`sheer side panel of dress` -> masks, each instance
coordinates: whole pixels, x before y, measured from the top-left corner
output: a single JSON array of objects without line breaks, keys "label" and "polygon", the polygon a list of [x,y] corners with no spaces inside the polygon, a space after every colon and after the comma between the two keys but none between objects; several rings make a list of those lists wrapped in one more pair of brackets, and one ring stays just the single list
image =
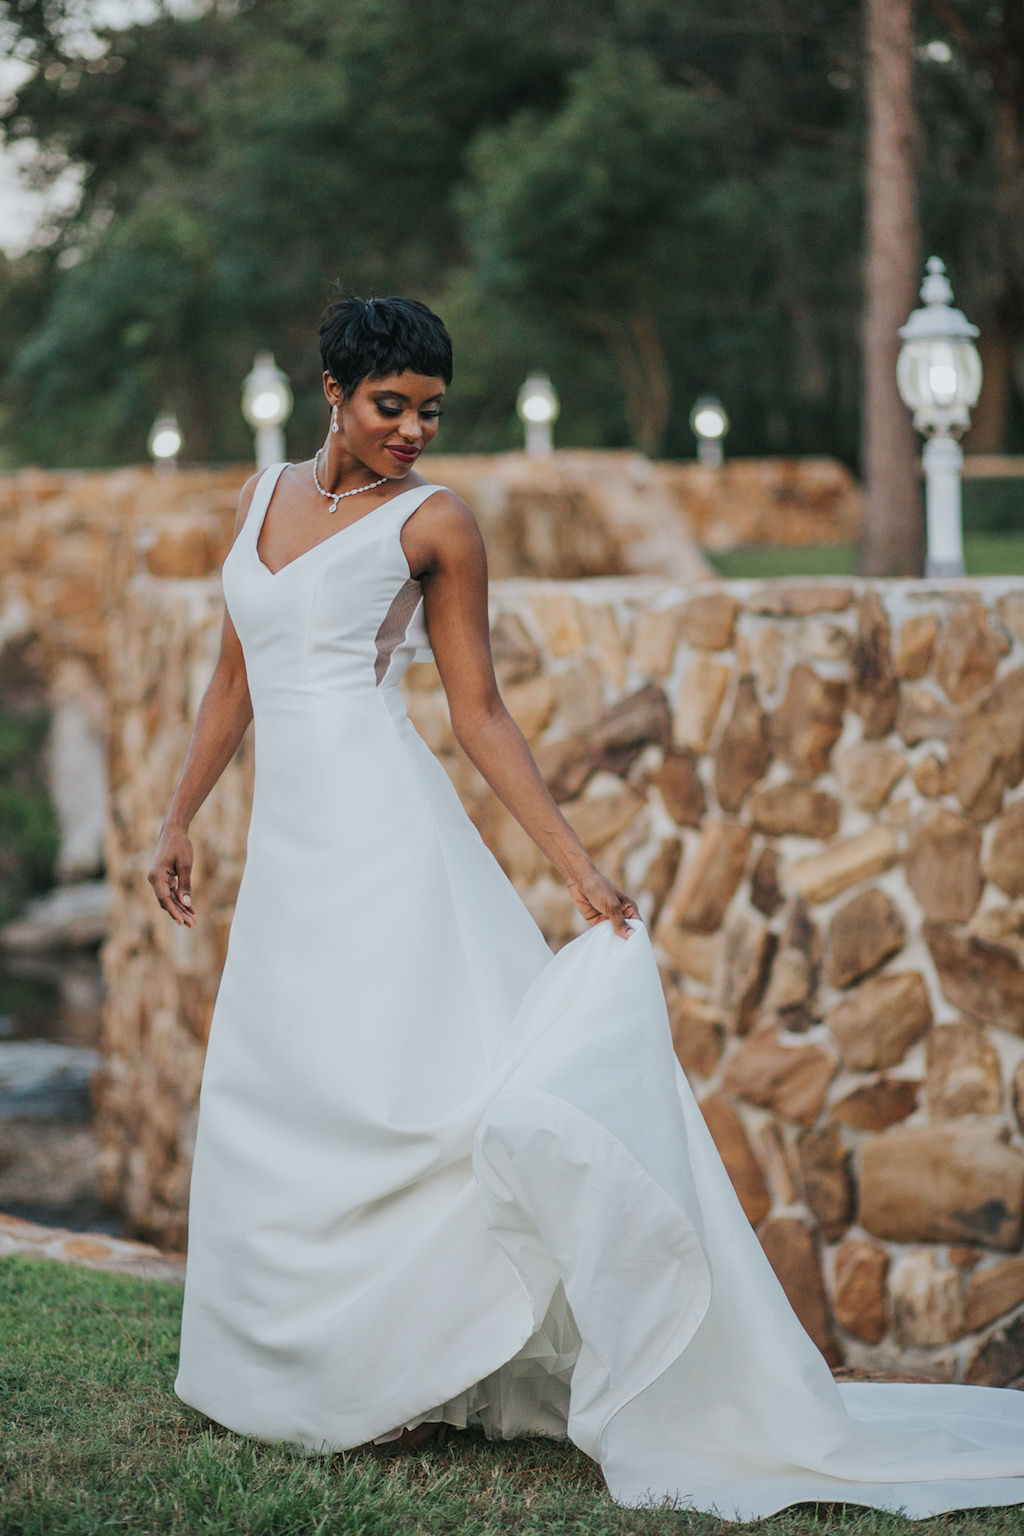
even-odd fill
[{"label": "sheer side panel of dress", "polygon": [[391,603],[375,637],[376,653],[374,672],[377,687],[382,683],[390,665],[392,654],[405,638],[409,624],[422,595],[419,579],[410,577],[399,589]]}]

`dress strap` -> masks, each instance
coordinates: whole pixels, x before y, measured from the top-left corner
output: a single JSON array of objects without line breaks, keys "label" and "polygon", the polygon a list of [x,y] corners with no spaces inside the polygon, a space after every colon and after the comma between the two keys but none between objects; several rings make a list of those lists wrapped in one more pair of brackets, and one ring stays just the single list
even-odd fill
[{"label": "dress strap", "polygon": [[245,521],[244,531],[248,533],[253,546],[257,543],[269,503],[283,470],[288,466],[288,460],[270,465],[262,471],[257,482]]},{"label": "dress strap", "polygon": [[411,488],[407,491],[401,492],[377,511],[382,513],[388,508],[399,508],[398,521],[399,527],[428,499],[435,493],[446,488],[438,484],[429,482],[421,486]]}]

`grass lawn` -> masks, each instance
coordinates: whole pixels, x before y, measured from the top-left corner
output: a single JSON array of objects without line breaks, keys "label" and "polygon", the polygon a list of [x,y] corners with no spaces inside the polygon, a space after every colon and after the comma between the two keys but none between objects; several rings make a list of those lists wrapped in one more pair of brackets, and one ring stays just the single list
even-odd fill
[{"label": "grass lawn", "polygon": [[174,1394],[181,1287],[117,1276],[16,1254],[0,1260],[0,1533],[4,1536],[98,1536],[111,1532],[162,1536],[502,1536],[517,1532],[537,1536],[704,1536],[755,1531],[761,1536],[940,1536],[1019,1536],[1021,1510],[975,1511],[910,1523],[896,1516],[832,1505],[802,1506],[745,1527],[669,1509],[642,1511],[620,1509],[609,1499],[596,1466],[568,1443],[539,1439],[490,1444],[475,1434],[456,1435],[439,1449],[388,1460],[366,1452],[311,1458],[230,1434],[180,1403]]},{"label": "grass lawn", "polygon": [[[851,576],[856,570],[856,546],[852,544],[785,546],[753,546],[721,553],[705,552],[708,559],[720,576],[726,579],[834,576]],[[965,562],[968,575],[1024,575],[1024,535],[1013,533],[968,533],[964,535]]]}]

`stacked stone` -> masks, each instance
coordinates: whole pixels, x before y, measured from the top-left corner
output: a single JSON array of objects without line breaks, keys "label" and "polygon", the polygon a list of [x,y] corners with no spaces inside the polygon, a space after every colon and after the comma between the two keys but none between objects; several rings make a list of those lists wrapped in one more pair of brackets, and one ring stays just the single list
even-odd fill
[{"label": "stacked stone", "polygon": [[[832,460],[742,460],[711,472],[701,465],[654,464],[631,452],[561,452],[541,462],[520,454],[432,456],[426,468],[441,484],[450,485],[470,500],[486,533],[492,574],[568,578],[652,570],[685,581],[709,574],[689,539],[714,549],[752,542],[796,543],[844,540],[858,535],[862,496],[846,469]],[[217,571],[230,542],[238,492],[252,469],[242,465],[156,474],[147,467],[55,473],[31,469],[0,476],[0,649],[16,635],[31,635],[45,670],[71,656],[104,678],[108,651],[107,621],[132,573],[194,579]]]},{"label": "stacked stone", "polygon": [[702,548],[722,551],[754,545],[790,545],[852,541],[859,537],[863,514],[863,495],[846,466],[833,459],[803,457],[796,459],[728,459],[719,467],[695,462],[665,462],[656,467],[661,484],[683,512],[687,525]]},{"label": "stacked stone", "polygon": [[110,800],[106,860],[113,897],[109,935],[101,953],[107,994],[103,1027],[104,1062],[97,1089],[98,1183],[101,1198],[120,1206],[135,1230],[172,1249],[184,1248],[187,1201],[200,1083],[213,998],[226,955],[229,926],[243,866],[253,768],[250,730],[193,823],[195,906],[200,919],[192,931],[176,925],[158,906],[146,881],[160,829],[187,751],[195,715],[217,658],[223,613],[219,579],[162,581],[143,574],[130,583],[112,624],[110,692]]},{"label": "stacked stone", "polygon": [[[111,617],[132,574],[192,580],[217,573],[231,540],[237,497],[252,467],[240,465],[157,474],[149,467],[55,473],[29,469],[0,477],[0,706],[48,710],[52,724],[47,746],[48,786],[61,827],[60,878],[69,879],[98,872],[107,789],[105,773],[106,683]],[[565,579],[652,570],[681,583],[706,580],[711,574],[697,547],[698,538],[721,548],[745,541],[797,542],[853,537],[860,517],[860,494],[844,467],[827,460],[748,460],[711,473],[705,466],[656,464],[630,452],[576,451],[535,459],[523,454],[432,456],[427,471],[468,497],[484,529],[493,574]]]},{"label": "stacked stone", "polygon": [[691,540],[702,548],[723,551],[754,544],[791,545],[853,541],[859,536],[863,512],[863,494],[846,467],[832,459],[734,459],[716,468],[695,462],[653,462],[630,452],[563,450],[548,458],[531,458],[522,454],[434,456],[426,463],[426,473],[464,496],[477,513],[485,533],[492,573],[496,576],[574,577],[651,572],[686,582],[711,577],[711,569],[699,565]]},{"label": "stacked stone", "polygon": [[96,1232],[84,1233],[32,1223],[0,1212],[0,1257],[16,1253],[149,1279],[184,1282],[185,1255],[164,1252],[148,1244],[122,1239]]},{"label": "stacked stone", "polygon": [[133,468],[109,472],[47,473],[31,469],[0,478],[0,706],[46,710],[51,719],[46,754],[47,787],[58,814],[61,843],[57,874],[64,880],[95,874],[100,870],[107,809],[106,755],[108,658],[110,651],[110,623],[127,581],[136,570],[194,578],[216,568],[228,546],[237,491],[246,476],[243,469],[187,471],[160,477],[148,469]]},{"label": "stacked stone", "polygon": [[[660,579],[622,578],[572,582],[504,581],[492,586],[492,643],[502,691],[563,810],[602,869],[636,899],[656,942],[677,1051],[747,1213],[803,1321],[833,1365],[1001,1385],[1024,1376],[1024,795],[1024,587],[1020,582],[734,584],[689,590]],[[216,646],[220,607],[214,583],[136,579],[123,613],[114,691],[114,814],[110,851],[119,904],[107,960],[110,1000],[100,1126],[110,1197],[124,1197],[140,1232],[180,1247],[202,1049],[245,844],[249,763],[245,747],[197,821],[196,901],[204,920],[189,934],[158,913],[143,876]],[[402,683],[414,723],[444,764],[477,825],[556,947],[584,927],[558,878],[456,746],[434,666],[418,663]]]},{"label": "stacked stone", "polygon": [[[676,1047],[746,1211],[805,1324],[831,1362],[981,1383],[1006,1382],[1024,1374],[1024,1259],[1004,1257],[1020,1248],[1024,1218],[1024,799],[1015,799],[1024,771],[1024,594],[1019,583],[734,585],[695,593],[619,581],[496,591],[493,646],[504,694],[566,815],[603,869],[637,898],[660,952]],[[581,929],[578,914],[532,844],[455,747],[432,667],[411,673],[410,713],[446,765],[481,831],[556,946]]]},{"label": "stacked stone", "polygon": [[217,568],[229,544],[234,507],[247,471],[237,468],[192,470],[162,476],[142,467],[103,472],[52,473],[31,469],[0,477],[0,648],[19,636],[31,642],[39,669],[47,675],[66,658],[85,666],[102,682],[106,677],[109,648],[108,621],[132,572],[149,569],[153,574],[197,577]]}]

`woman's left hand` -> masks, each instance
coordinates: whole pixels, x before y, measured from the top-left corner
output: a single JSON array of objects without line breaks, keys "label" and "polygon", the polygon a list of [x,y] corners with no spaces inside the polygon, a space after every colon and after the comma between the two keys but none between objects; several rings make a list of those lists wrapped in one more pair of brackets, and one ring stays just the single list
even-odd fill
[{"label": "woman's left hand", "polygon": [[640,915],[636,903],[595,868],[583,876],[567,880],[568,893],[576,906],[591,927],[602,920],[611,920],[617,934],[627,939],[631,932],[626,919],[639,919]]}]

